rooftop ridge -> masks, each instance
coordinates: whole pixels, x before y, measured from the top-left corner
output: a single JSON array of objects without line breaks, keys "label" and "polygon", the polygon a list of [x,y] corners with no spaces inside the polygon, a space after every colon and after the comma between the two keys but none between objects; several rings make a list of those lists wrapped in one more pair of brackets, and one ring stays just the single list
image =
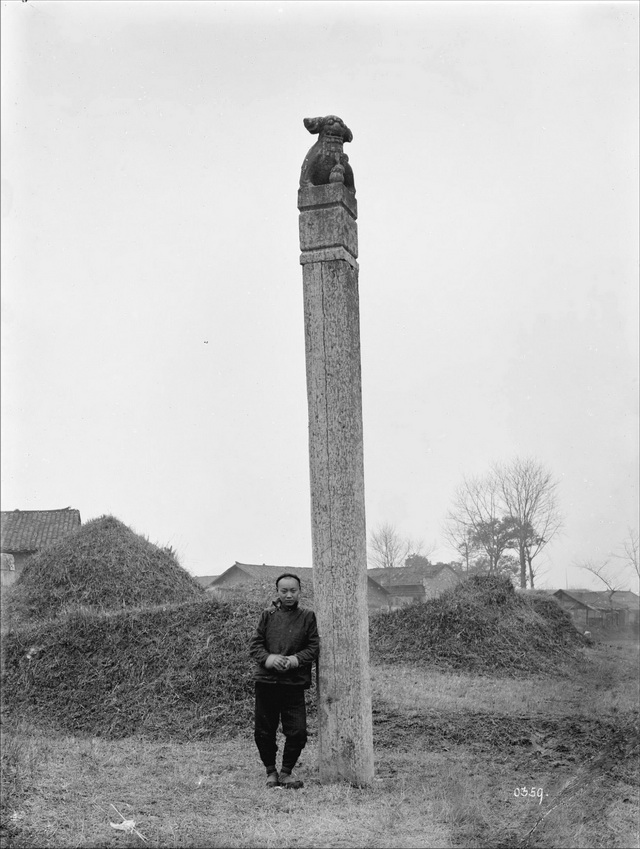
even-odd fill
[{"label": "rooftop ridge", "polygon": [[4,510],[0,511],[1,515],[13,515],[17,513],[23,514],[28,513],[42,513],[65,512],[69,511],[72,512],[80,512],[78,508],[73,508],[69,506],[65,508],[39,509],[37,510],[24,510],[16,507],[14,510]]}]

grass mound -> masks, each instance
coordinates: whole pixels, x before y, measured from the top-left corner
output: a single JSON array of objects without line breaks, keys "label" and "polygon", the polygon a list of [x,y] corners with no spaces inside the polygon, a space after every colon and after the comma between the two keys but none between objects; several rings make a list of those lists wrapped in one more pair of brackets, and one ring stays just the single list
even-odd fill
[{"label": "grass mound", "polygon": [[242,727],[245,731],[251,724],[253,676],[247,648],[261,609],[249,603],[229,605],[208,597],[205,601],[107,614],[78,611],[62,619],[38,623],[8,632],[5,638],[4,706],[9,715],[73,733],[119,738],[139,734],[152,738],[196,739],[227,728]]},{"label": "grass mound", "polygon": [[104,516],[90,521],[60,542],[31,557],[13,588],[8,606],[8,617],[11,622],[22,622],[53,618],[79,607],[101,610],[110,610],[189,601],[203,598],[203,591],[198,582],[183,569],[172,554],[137,534],[113,516]]},{"label": "grass mound", "polygon": [[[79,607],[62,617],[32,622],[9,630],[4,637],[5,670],[3,677],[4,708],[8,719],[22,718],[70,733],[119,738],[140,734],[151,739],[190,740],[251,729],[253,704],[253,666],[247,648],[261,611],[273,597],[272,587],[258,585],[238,590],[224,602],[207,592],[202,600],[135,609],[100,612]],[[530,672],[557,672],[561,665],[575,656],[583,641],[568,617],[553,599],[540,594],[523,595],[515,592],[508,581],[490,578],[473,578],[437,599],[370,617],[370,641],[372,662],[434,664],[443,668],[511,675]],[[314,689],[307,702],[312,716],[315,709]],[[312,599],[303,598],[303,605],[312,607]]]},{"label": "grass mound", "polygon": [[378,613],[370,619],[371,658],[380,662],[431,663],[442,667],[469,671],[514,674],[521,672],[547,672],[555,670],[559,663],[575,657],[584,640],[574,626],[569,615],[554,600],[540,593],[534,593],[530,596],[517,593],[508,579],[475,576],[433,599],[388,613]]}]

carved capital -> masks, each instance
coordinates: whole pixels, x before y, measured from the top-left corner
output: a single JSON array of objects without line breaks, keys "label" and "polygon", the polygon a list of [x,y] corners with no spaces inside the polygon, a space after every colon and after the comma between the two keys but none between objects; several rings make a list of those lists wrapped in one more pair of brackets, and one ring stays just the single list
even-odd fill
[{"label": "carved capital", "polygon": [[[300,247],[302,252],[301,263],[320,261],[330,257],[321,253],[330,250],[338,253],[330,259],[344,258],[343,250],[351,257],[350,264],[354,264],[358,254],[357,223],[356,224],[357,206],[354,196],[343,183],[333,183],[300,190],[298,196]],[[321,259],[305,259],[311,254]]]}]

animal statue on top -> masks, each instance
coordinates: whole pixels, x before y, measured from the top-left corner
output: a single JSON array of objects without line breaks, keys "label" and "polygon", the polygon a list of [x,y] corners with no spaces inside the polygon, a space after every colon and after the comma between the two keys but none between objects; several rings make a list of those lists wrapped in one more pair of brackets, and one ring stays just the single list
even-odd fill
[{"label": "animal statue on top", "polygon": [[348,157],[343,151],[343,143],[352,141],[353,134],[343,121],[335,115],[304,119],[304,125],[311,134],[320,134],[317,142],[312,146],[306,156],[302,166],[300,180],[300,188],[306,188],[333,183],[342,183],[355,194],[355,187],[353,173]]}]

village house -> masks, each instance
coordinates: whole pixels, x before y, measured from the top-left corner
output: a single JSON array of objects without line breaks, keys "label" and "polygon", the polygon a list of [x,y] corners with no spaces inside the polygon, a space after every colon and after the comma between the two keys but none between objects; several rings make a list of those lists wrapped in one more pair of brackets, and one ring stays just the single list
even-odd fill
[{"label": "village house", "polygon": [[640,596],[630,591],[595,591],[583,589],[559,590],[553,594],[563,608],[568,611],[577,627],[587,630],[593,627],[602,627],[623,628],[627,627],[638,628],[640,616]]},{"label": "village house", "polygon": [[[266,586],[273,586],[273,592],[275,598],[275,579],[284,572],[291,572],[297,574],[301,579],[303,597],[305,586],[312,586],[313,580],[313,569],[309,567],[287,568],[264,564],[244,564],[236,561],[233,565],[220,575],[215,577],[206,587],[207,592],[218,592],[223,598],[226,589],[261,580]],[[370,612],[389,609],[389,597],[385,589],[368,575],[368,607]]]},{"label": "village house", "polygon": [[425,562],[421,564],[408,565],[401,567],[367,569],[368,575],[385,588],[390,598],[390,609],[397,609],[411,603],[422,602],[440,595],[446,590],[455,586],[462,580],[460,576],[450,564],[440,563],[433,564]]},{"label": "village house", "polygon": [[[0,547],[2,555],[12,555],[15,577],[17,577],[30,557],[39,551],[52,545],[80,528],[82,519],[78,510],[68,507],[63,509],[26,511],[18,510],[1,512],[0,519],[1,534]],[[4,585],[5,558],[2,556],[3,583]]]},{"label": "village house", "polygon": [[216,575],[209,575],[207,576],[194,576],[195,580],[199,583],[202,588],[205,589],[217,578],[220,576]]}]

